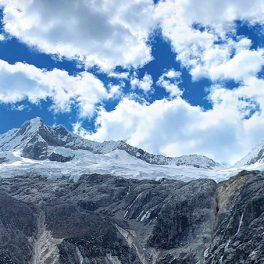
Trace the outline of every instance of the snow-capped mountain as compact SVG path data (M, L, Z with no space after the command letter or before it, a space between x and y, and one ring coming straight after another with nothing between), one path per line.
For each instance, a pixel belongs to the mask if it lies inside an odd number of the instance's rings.
M187 181L199 178L217 178L218 180L227 178L226 173L217 172L222 169L221 165L211 159L201 155L186 155L172 158L161 155L157 155L151 154L139 148L133 147L123 141L106 141L101 143L85 139L66 130L63 126L49 127L39 118L35 118L23 124L20 128L11 130L0 136L0 172L2 177L9 177L10 175L39 174L54 178L55 177L69 176L77 180L83 173L91 173L110 174L127 178L147 179L174 178Z
M87 140L71 133L61 126L50 128L39 117L27 122L20 128L12 130L0 136L0 220L2 224L0 228L0 245L0 263L85 263L118 263L174 263L176 259L183 263L218 263L226 254L233 264L237 258L246 259L241 254L241 248L250 258L247 263L253 263L250 259L262 259L260 230L263 226L263 184L264 174L260 172L238 172L247 166L263 162L263 147L259 146L240 162L242 167L224 168L209 158L197 155L188 155L174 158L150 154L141 149L133 147L122 141L109 141L101 143ZM248 234L257 253L252 256L251 250L248 246ZM254 225L247 224L254 221Z
M207 157L196 155L189 155L173 158L150 154L140 149L133 147L122 141L111 141L100 143L84 139L69 132L61 126L52 128L44 124L41 119L37 118L26 122L20 129L13 129L0 137L0 263L26 264L31 263L98 263L102 264L119 263L140 263L144 264L161 263L202 263L209 264L226 263L225 258L231 263L263 263L263 207L264 173L255 171L239 171L248 166L263 162L262 147L258 147L241 162L242 167L223 168ZM250 234L250 248L248 240Z
M25 123L19 128L13 129L0 136L0 172L2 177L8 177L11 175L19 175L27 173L34 173L52 177L69 176L77 180L83 173L91 173L110 174L127 178L150 179L170 178L187 181L199 178L211 178L217 181L224 180L244 169L264 169L264 145L261 144L256 147L244 158L232 167L226 168L208 157L194 154L177 157L169 157L151 154L139 148L134 147L123 141L106 141L101 143L85 139L68 131L62 126L49 127L41 119L37 117Z
M236 167L249 166L259 166L264 164L264 142L262 142L254 147L247 155L235 164Z
M201 155L186 155L174 158L151 154L141 149L131 146L123 141L106 141L102 143L84 139L74 134L69 132L61 125L52 128L46 125L41 119L37 117L23 124L21 128L11 130L0 137L0 150L7 152L18 150L20 151L22 157L37 160L44 160L48 159L54 161L60 161L65 162L74 158L76 150L86 150L94 154L105 154L110 153L116 150L123 150L131 156L144 161L150 164L159 165L194 166L192 167L211 169L220 165L211 159Z

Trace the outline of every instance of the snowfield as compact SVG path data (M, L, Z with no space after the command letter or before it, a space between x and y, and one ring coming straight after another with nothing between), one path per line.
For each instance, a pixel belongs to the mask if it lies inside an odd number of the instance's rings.
M46 176L50 178L59 178L64 176L72 178L75 182L83 174L89 174L93 173L104 174L109 174L126 178L145 179L151 179L158 180L163 178L167 178L185 181L188 181L200 178L210 178L217 181L226 180L244 168L225 168L220 166L213 169L198 168L190 166L160 165L149 164L128 154L128 153L122 150L117 150L104 154L97 154L84 150L71 150L61 147L52 147L50 151L69 156L75 156L72 160L64 163L55 161L45 160L42 161L29 159L21 157L19 151L15 151L12 153L5 153L5 156L9 156L10 161L0 164L0 173L1 177L9 177L27 174L36 174Z

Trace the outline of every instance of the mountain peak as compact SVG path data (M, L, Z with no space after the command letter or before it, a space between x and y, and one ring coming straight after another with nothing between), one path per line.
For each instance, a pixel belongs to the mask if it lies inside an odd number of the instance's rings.
M263 141L257 145L243 158L234 165L238 167L243 166L247 166L252 165L258 163L259 163L263 164L264 160L264 143Z
M26 121L33 125L39 125L44 123L41 117L36 116L36 117L31 119L28 121Z
M23 157L35 159L46 159L45 151L47 148L47 144L41 135L46 134L49 130L48 126L45 125L43 121L40 117L36 117L24 123L21 127L17 129L13 129L4 134L0 136L0 150L5 151L13 151L18 150L22 153Z
M0 150L5 151L11 151L18 150L21 152L23 157L39 160L43 160L52 158L53 161L55 157L60 160L66 157L58 157L57 151L62 148L68 153L73 153L77 150L84 150L96 154L106 154L118 150L124 151L131 156L153 165L165 165L188 166L210 169L219 165L219 164L204 156L196 155L188 155L174 158L161 155L150 154L142 149L134 147L123 141L106 141L102 143L92 141L82 138L79 136L67 131L66 128L61 125L50 127L46 125L40 117L36 117L24 123L21 128L12 130L1 136L0 137Z
M20 129L19 129L21 134L22 134L27 131L27 132L29 131L33 132L37 132L40 128L41 127L45 125L43 121L40 117L36 117L32 119L28 121L27 121L22 125Z
M31 119L25 122L24 123L22 126L22 127L25 126L32 125L30 126L38 127L44 124L44 121L41 119L43 118L41 118L37 116L37 117Z

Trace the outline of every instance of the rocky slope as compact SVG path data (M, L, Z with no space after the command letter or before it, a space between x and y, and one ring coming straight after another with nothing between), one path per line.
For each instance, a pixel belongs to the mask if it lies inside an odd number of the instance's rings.
M141 263L145 264L190 263L210 264L217 263L264 263L264 242L263 238L264 226L264 174L256 171L250 172L244 171L225 182L217 183L208 179L203 179L187 182L166 179L157 181L125 179L108 175L83 175L78 182L73 182L67 178L56 180L52 180L35 175L26 175L18 177L1 179L0 196L0 263L12 263L17 264L32 263L45 264L52 263L85 264L89 263L100 264Z

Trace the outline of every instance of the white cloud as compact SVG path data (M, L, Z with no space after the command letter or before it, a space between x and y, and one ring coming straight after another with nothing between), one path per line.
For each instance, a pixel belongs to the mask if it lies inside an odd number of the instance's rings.
M5 36L2 34L0 34L0 41L4 41L5 40Z
M120 139L126 139L129 144L141 147L152 153L162 153L166 155L174 156L193 153L204 154L221 160L226 158L231 149L237 148L237 139L234 131L237 125L237 119L227 119L216 110L214 111L204 112L199 107L195 107L190 105L179 97L172 100L158 100L151 104L140 104L134 101L127 99L122 100L113 112L107 112L102 109L97 120L99 127L96 133L86 137L90 139L102 141L109 139L119 140ZM235 115L231 110L229 114Z
M177 53L177 57L190 71L195 80L205 76L217 80L223 78L235 78L239 81L244 80L244 76L253 75L263 64L263 51L259 51L257 56L254 52L248 52L245 59L243 52L249 51L251 43L247 38L230 38L228 34L234 31L234 21L238 19L247 20L251 23L264 23L264 5L262 0L254 0L250 2L242 0L223 0L220 4L218 0L204 1L198 5L196 0L171 0L161 1L155 6L152 0L123 1L93 0L88 1L82 0L70 1L66 3L62 0L53 1L31 0L12 1L2 0L2 4L4 8L4 26L6 31L28 44L48 53L77 59L83 62L88 66L97 65L108 71L118 65L125 67L140 66L151 60L150 48L146 42L150 34L159 22L163 35L171 41L173 47ZM239 62L245 63L249 61L254 67L255 71L243 66L244 75L232 75L234 71L239 72ZM222 74L225 65L229 71ZM192 25L202 25L202 30ZM125 74L121 74L119 78L126 78ZM112 77L117 77L116 73L112 73ZM211 68L216 68L215 72Z
M183 91L182 90L179 86L179 85L181 82L181 72L171 69L169 70L160 76L156 84L164 88L172 97L177 96L181 96Z
M110 84L109 86L108 84L109 92L108 97L109 99L114 98L120 97L122 94L122 88L124 85L125 84L118 85L114 84Z
M263 1L259 0L253 0L250 2L242 0L233 0L232 2L228 0L223 0L220 2L217 0L205 1L198 5L195 0L178 0L179 4L183 7L184 11L187 11L188 18L193 21L194 19L197 22L201 22L206 25L210 24L234 21L236 19L247 19L257 21L263 21L263 17L264 5Z
M6 0L2 0L2 4L4 8L4 28L10 34L18 38L29 45L34 46L47 53L78 59L84 62L87 66L98 65L104 70L108 70L117 65L121 65L125 67L143 65L151 59L150 48L146 43L148 36L154 25L153 16L154 5L152 1L148 0L126 1L118 0L114 1L102 0L95 1L93 0L88 1L84 0L69 1L59 0L53 1L31 0L19 0L12 1Z
M146 93L151 91L153 83L152 76L146 73L145 74L142 79L139 79L137 75L136 74L132 77L130 81L131 87L133 89L138 89L142 90Z
M215 67L211 67L208 71L213 80L222 79L233 79L238 81L241 80L245 80L252 76L256 76L258 72L260 72L264 63L264 49L259 49L258 51L252 50L243 50L239 52L232 58L226 62Z
M198 79L202 77L208 77L214 80L225 78L232 78L239 81L249 76L254 76L263 65L263 50L255 51L250 51L251 41L246 38L232 38L228 35L235 32L234 23L235 19L247 20L253 24L257 22L264 23L264 3L260 0L254 0L250 2L241 0L232 1L224 0L220 2L216 0L208 1L204 1L198 4L195 0L169 0L165 1L160 1L156 9L155 15L160 24L164 36L170 40L174 49L177 54L177 58L185 66L189 69L194 79ZM240 68L242 63L243 71L239 74ZM248 61L253 68L246 66ZM194 27L195 24L199 26Z
M12 104L11 107L12 110L15 111L23 111L27 109L29 107L23 104Z
M53 69L52 71L44 71L32 65L21 63L19 62L13 65L10 64L0 59L0 102L5 103L16 103L21 101L27 99L33 103L37 103L41 100L45 100L49 98L53 101L53 110L66 112L65 111L70 110L71 105L74 101L79 107L81 117L82 116L90 115L94 112L96 104L109 96L102 82L89 72L83 72L75 76L71 76L65 71L57 69Z
M109 77L116 79L114 83L109 83L107 92L103 83L91 73L84 72L72 77L65 71L57 69L45 71L23 63L12 65L0 60L0 102L15 103L27 99L34 103L48 99L52 99L54 111L69 111L73 102L78 104L81 120L98 110L96 123L97 131L91 134L84 129L78 121L73 127L74 131L88 138L101 141L111 139L115 140L124 139L133 145L141 147L150 152L173 156L193 153L204 154L221 161L233 162L247 152L255 144L263 138L264 130L264 81L255 77L264 65L264 49L251 50L252 41L245 37L230 37L229 33L235 33L233 20L244 19L253 24L257 22L264 23L263 18L264 4L262 0L246 1L242 0L204 1L200 3L193 0L171 0L161 1L154 7L152 0L138 0L132 1L84 0L68 1L66 5L64 0L51 1L31 0L1 0L4 7L4 25L7 32L28 44L48 53L80 60L88 66L97 65L109 73ZM240 87L232 90L216 85L211 88L209 98L212 104L212 109L207 110L191 105L181 97L183 91L179 87L181 76L179 72L171 69L164 73L159 79L156 84L162 87L171 95L170 99L157 100L150 104L136 94L137 88L147 93L152 92L153 80L147 72L141 79L137 75L129 76L129 71L120 73L112 70L117 65L127 67L143 65L151 59L150 48L145 41L158 21L163 35L170 41L179 61L188 69L195 80L205 76L216 82L223 79L233 79L242 83ZM133 91L120 101L113 111L108 112L102 107L96 108L102 101L121 97L123 87L128 79Z
M213 105L213 109L205 110L196 106L192 106L180 97L168 100L157 100L151 104L138 102L124 97L113 111L108 112L101 107L97 120L97 132L90 134L82 128L75 131L83 133L81 135L89 139L102 141L111 139L116 140L125 139L128 143L142 148L153 153L160 153L171 156L176 156L184 154L196 153L206 155L214 158L219 161L227 161L232 163L236 161L244 155L256 144L263 139L264 129L264 80L253 78L249 78L244 85L233 90L226 89L223 87L215 87L210 94L210 98Z
M118 79L128 79L129 77L129 72L110 72L108 75L108 77Z
M89 135L87 131L82 127L82 123L78 121L77 122L72 124L72 129L73 133L77 134L82 137L84 138L88 136L86 135Z

